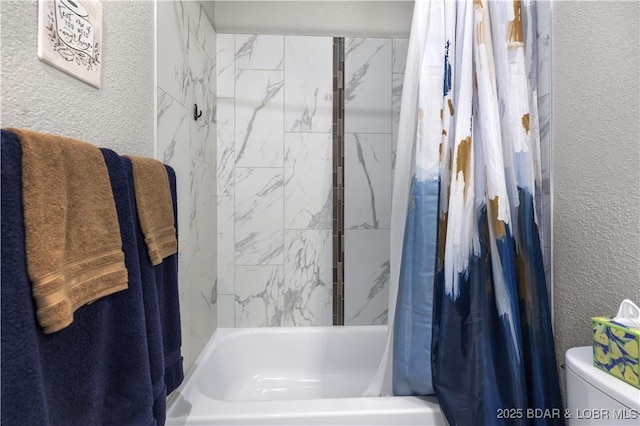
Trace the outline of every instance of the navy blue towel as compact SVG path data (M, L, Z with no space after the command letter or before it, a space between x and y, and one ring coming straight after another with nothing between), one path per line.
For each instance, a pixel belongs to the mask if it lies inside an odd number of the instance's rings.
M176 389L181 383L184 377L183 366L183 359L181 353L181 329L179 303L178 278L178 253L164 259L162 263L155 266L157 282L161 327L163 334L164 364L164 378L167 394ZM178 221L176 179L175 171L169 166L165 165L169 180L174 213L175 228L178 233Z
M132 165L130 159L122 157L106 149L102 149L111 176L112 164L120 164L123 170L118 174L129 182L129 196L132 206L132 215L137 241L138 258L141 272L144 308L146 316L146 324L150 369L154 400L153 411L158 424L164 424L166 413L166 396L180 384L183 378L181 350L181 331L179 306L177 253L166 258L160 264L153 266L148 254L148 250L135 208L135 195ZM174 215L177 223L175 173L167 166L174 207Z
M157 266L152 266L137 215L131 161L107 149L101 149L107 166L118 216L129 284L128 290L108 296L78 310L73 323L60 332L44 335L36 320L30 282L27 275L22 198L22 160L21 143L15 134L3 130L2 134L1 289L1 419L4 424L72 425L164 425L166 416L166 396L183 381L178 283L178 254L166 258ZM174 171L167 167L177 230L176 180Z
M118 173L110 167L111 184L115 197L129 282L128 290L113 294L81 308L75 314L75 320L70 326L56 333L45 335L37 324L29 279L27 275L23 220L21 170L21 143L14 133L2 131L1 164L1 310L1 416L3 424L30 425L152 425L161 424L154 416L154 397L151 374L143 284L138 252L139 234L134 227L133 206L129 184L124 173Z

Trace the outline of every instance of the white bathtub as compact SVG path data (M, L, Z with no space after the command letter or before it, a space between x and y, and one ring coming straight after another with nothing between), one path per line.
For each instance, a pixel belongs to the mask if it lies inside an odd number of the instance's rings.
M364 398L360 396L368 385L380 360L386 337L386 326L367 326L363 327L308 327L284 328L218 329L207 344L180 388L172 395L167 414L167 425L403 425L447 425L435 398L403 397Z

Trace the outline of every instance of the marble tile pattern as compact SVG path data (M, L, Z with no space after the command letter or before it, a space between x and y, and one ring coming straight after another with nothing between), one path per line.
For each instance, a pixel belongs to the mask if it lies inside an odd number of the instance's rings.
M284 36L280 35L235 35L235 70L283 70L284 64Z
M157 61L157 85L162 88L165 92L182 105L190 104L189 77L189 57L188 50L184 48L189 42L189 18L184 8L186 2L178 1L168 1L166 2L158 2L157 9L157 45L163 48L158 50Z
M175 169L177 177L179 253L179 294L181 310L183 360L187 371L215 329L217 322L217 236L216 134L216 33L200 2L188 1L164 1L157 4L157 37L159 46L157 58L157 158ZM195 102L203 114L196 122L193 118L193 106Z
M216 50L218 54L217 167L218 323L240 327L260 326L327 325L332 323L332 101L333 40L329 37L218 34ZM346 227L353 232L350 242L358 267L350 269L349 279L352 283L346 303L352 316L346 319L354 324L385 324L388 286L388 260L394 120L396 130L407 40L353 38L346 41L346 113L345 176L352 208L347 207Z
M234 220L234 197L217 197L217 287L219 295L233 295L235 286L235 243Z
M283 226L284 210L284 186L282 168L235 168L236 187L234 221L235 243L235 265L270 265L283 264L284 230Z
M218 68L217 149L217 219L219 323L239 327L293 325L326 325L331 323L332 263L331 229L332 191L332 38L265 35L240 35L220 34L217 40Z
M190 31L188 36L189 40L188 58L189 62L189 83L191 96L187 106L197 105L202 115L198 120L191 120L191 130L190 157L210 164L215 162L215 145L216 141L215 114L216 101L215 96L215 88L216 68L215 55L213 58L208 55L204 47L200 45L197 36ZM185 2L190 4L191 9L195 3ZM210 22L209 24L210 31L213 31Z
M345 230L345 325L360 325L387 324L389 282L390 270L389 255L390 229L377 229L375 230Z
M404 74L395 74L394 72L392 79L392 169L395 169L395 165L397 148L397 141L400 115L402 94L404 78Z
M391 134L346 133L345 138L345 229L390 229L391 215Z
M235 146L235 102L233 98L224 98L218 97L217 102L217 138L216 147L217 151L216 166L217 174L216 179L217 191L217 195L222 196L234 196L234 190Z
M235 297L235 327L278 326L283 325L284 299L284 265L261 265L259 266L237 266L235 274L237 282Z
M393 53L393 60L392 70L393 74L404 74L405 70L409 39L393 39L392 43Z
M285 276L283 320L283 325L289 326L306 325L332 325L332 230L285 230L285 262L284 266Z
M393 53L392 96L392 170L394 169L396 156L398 130L400 114L402 94L404 79L404 71L406 63L408 45L409 39L393 39Z
M234 98L235 78L235 35L231 34L218 34L217 37L216 55L217 69L217 79L216 83L217 87L217 94L219 98Z
M192 284L189 296L189 309L188 314L190 321L189 335L190 351L194 358L196 358L209 340L215 328L211 331L211 324L217 325L217 307L216 300L217 294L215 286L211 286L211 281L209 277L204 277ZM184 317L184 310L181 310L182 319Z
M156 142L158 155L158 160L170 165L174 168L178 177L177 182L177 192L179 209L178 220L178 236L180 241L190 240L190 208L184 211L183 206L190 206L191 199L190 188L191 160L189 155L190 133L192 114L187 108L158 86L157 91L157 138Z
M391 212L392 178L404 72L408 39L369 39L345 38L345 277L345 325L387 324L389 275L389 243Z
M286 132L323 132L330 133L332 129L332 110L333 104L332 93L333 89L332 78L332 67L328 66L333 62L333 43L331 37L318 37L286 36L285 41L285 126Z
M283 124L284 115L283 106L283 98L284 76L282 71L246 70L236 70L235 107L235 161L236 167L283 167L283 141L284 137Z
M332 188L332 137L330 133L287 133L285 137L285 190L284 224L286 229L332 229L332 209L333 205Z
M345 133L392 133L391 118L392 89L391 85L392 75L392 39L364 38L345 38Z

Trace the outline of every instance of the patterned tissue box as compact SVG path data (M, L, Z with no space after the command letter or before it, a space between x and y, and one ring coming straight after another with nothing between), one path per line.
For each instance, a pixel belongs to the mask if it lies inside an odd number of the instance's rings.
M640 349L640 330L635 329L623 326L611 321L611 317L593 317L591 320L593 336L593 358L595 366L635 387L640 389L640 384L639 377L640 373L639 368L640 361L639 357Z

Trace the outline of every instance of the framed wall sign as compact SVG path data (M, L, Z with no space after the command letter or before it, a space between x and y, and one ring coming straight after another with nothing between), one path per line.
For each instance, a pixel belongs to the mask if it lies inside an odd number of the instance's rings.
M38 56L40 60L99 89L101 81L102 17L102 4L98 1L62 0L39 0L38 42Z

